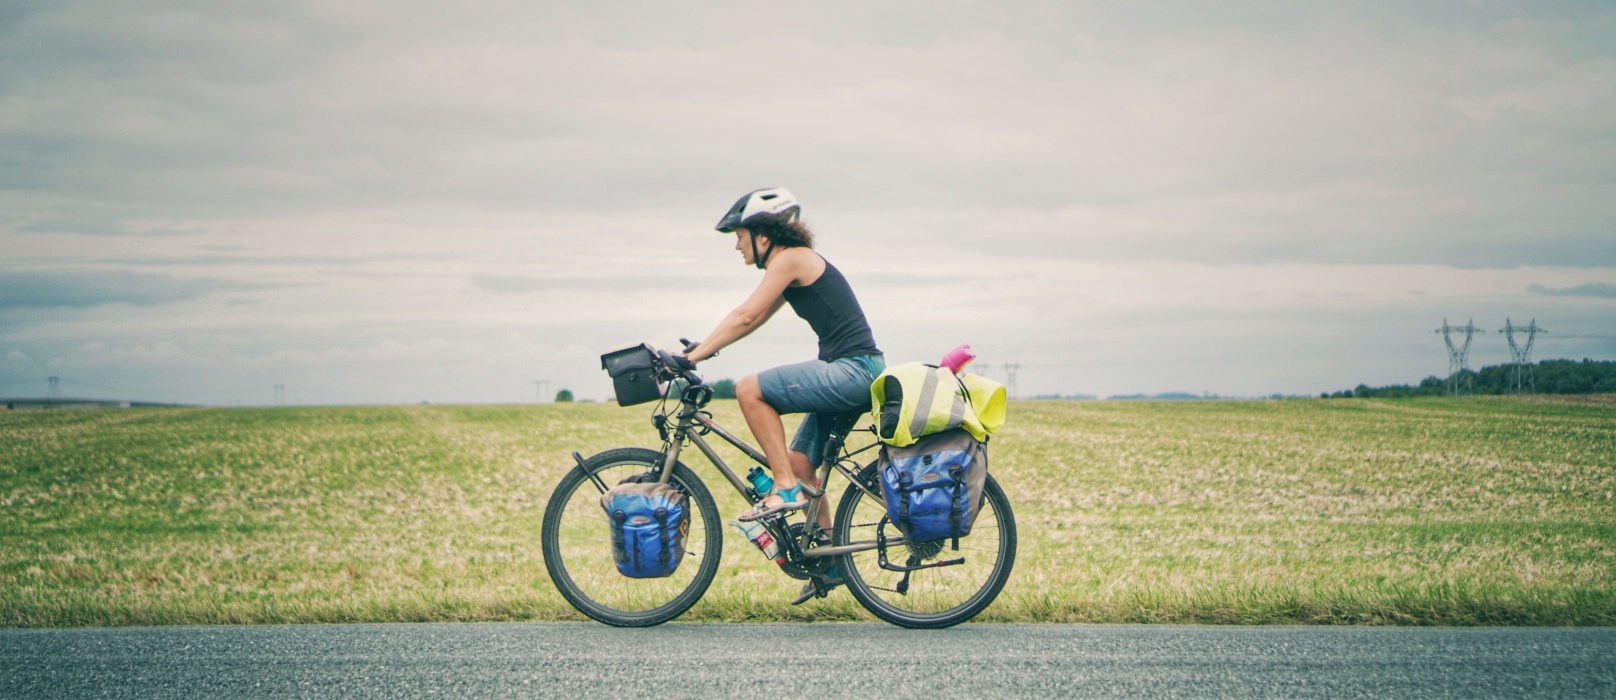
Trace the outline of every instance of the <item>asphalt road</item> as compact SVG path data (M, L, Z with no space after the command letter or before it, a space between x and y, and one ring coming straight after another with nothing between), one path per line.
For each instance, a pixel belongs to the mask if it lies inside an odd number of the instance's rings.
M0 631L0 698L125 697L528 697L745 697L768 699L810 695L921 698L980 697L1616 697L1616 629L1400 628L970 625L941 631L915 632L879 624L675 624L629 631L592 624L436 624L192 627Z

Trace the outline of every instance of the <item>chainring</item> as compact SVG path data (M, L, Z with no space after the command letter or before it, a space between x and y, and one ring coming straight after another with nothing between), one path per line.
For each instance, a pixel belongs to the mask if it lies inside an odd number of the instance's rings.
M791 577L800 580L807 580L816 575L821 575L833 565L836 559L835 557L805 557L799 561L788 561L780 565L782 570ZM800 539L806 526L806 523L791 523L787 528L791 541L795 542Z

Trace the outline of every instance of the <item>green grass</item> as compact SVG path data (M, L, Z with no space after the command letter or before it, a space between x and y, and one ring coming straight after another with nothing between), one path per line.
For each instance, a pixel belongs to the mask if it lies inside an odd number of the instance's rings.
M990 449L992 469L1016 506L1021 549L1011 583L980 621L1511 625L1612 625L1616 615L1616 400L1481 398L1242 402L1016 402ZM550 488L572 464L568 453L656 443L646 408L585 405L0 412L0 626L41 626L368 621L580 619L549 584L538 551L539 521ZM845 592L797 608L786 605L798 586L727 531L725 565L707 596L684 620L867 620ZM687 457L732 514L742 505L694 450ZM715 402L718 421L745 433L734 402Z

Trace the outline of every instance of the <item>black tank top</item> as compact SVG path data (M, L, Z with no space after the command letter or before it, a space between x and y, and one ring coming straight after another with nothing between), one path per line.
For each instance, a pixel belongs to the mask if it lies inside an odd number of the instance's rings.
M827 260L822 275L811 284L805 286L787 287L782 294L797 315L807 321L818 337L819 346L818 359L828 362L843 358L880 354L865 316L846 278Z

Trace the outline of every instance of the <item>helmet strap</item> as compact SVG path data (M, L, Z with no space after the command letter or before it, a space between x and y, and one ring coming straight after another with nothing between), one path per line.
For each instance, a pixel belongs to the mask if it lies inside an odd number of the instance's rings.
M772 238L769 248L763 252L760 258L756 241L757 233L749 231L754 258L755 267L759 269L766 269L767 260L773 249Z

